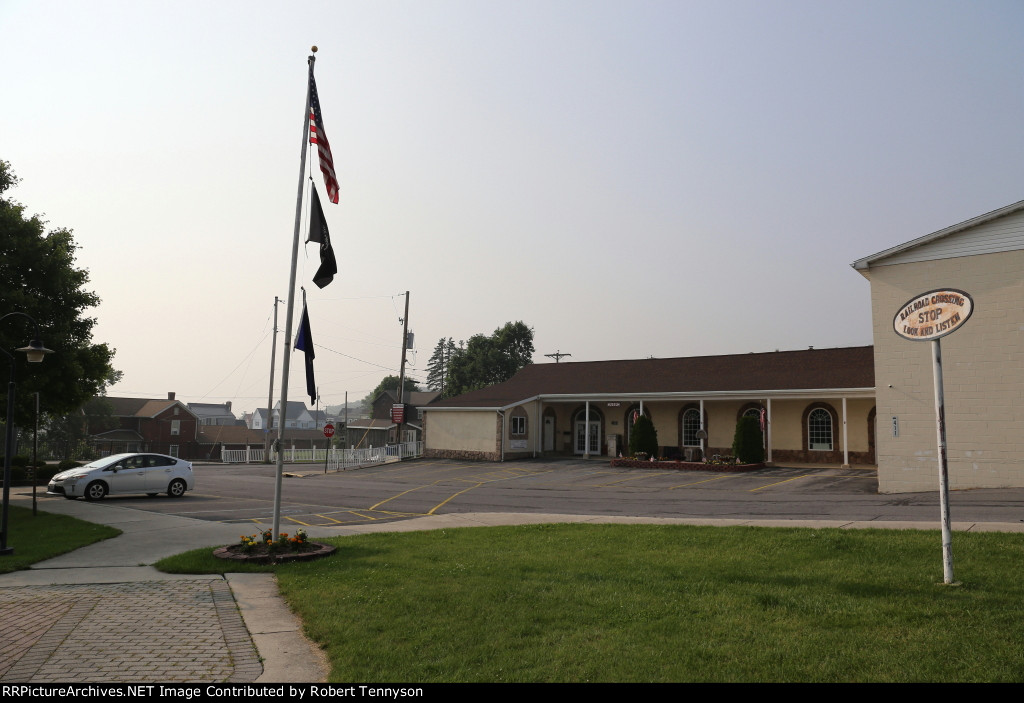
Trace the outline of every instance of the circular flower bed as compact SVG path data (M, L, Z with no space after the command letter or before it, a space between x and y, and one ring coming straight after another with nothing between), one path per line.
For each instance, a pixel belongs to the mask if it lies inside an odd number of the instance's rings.
M306 533L302 530L290 537L287 533L281 533L277 539L273 539L272 531L268 530L258 535L250 536L241 536L239 543L214 549L213 555L218 558L242 562L273 563L288 561L303 561L315 559L330 555L336 550L335 546L308 541Z

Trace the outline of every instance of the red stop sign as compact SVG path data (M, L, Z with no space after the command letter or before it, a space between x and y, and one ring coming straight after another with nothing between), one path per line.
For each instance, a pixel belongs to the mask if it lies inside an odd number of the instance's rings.
M335 429L334 425L330 424L326 424L323 429L324 436L328 438L332 437L335 433Z

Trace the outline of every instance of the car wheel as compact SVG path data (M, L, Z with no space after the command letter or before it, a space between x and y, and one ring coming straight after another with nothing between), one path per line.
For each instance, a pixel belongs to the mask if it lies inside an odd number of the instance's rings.
M169 484L168 491L168 496L174 498L179 498L183 496L187 489L186 483L180 479L176 479Z
M91 501L103 499L107 493L107 487L102 481L94 481L87 486L85 490L84 496L87 501Z

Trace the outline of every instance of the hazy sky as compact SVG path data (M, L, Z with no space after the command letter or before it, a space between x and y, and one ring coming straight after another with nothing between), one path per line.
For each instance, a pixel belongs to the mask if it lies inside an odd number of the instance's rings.
M432 348L441 336L461 340L519 319L534 327L538 363L560 348L574 361L731 353L871 344L868 282L848 266L854 260L1024 198L1024 2L1009 1L532 1L193 2L0 0L2 91L0 154L24 181L11 195L55 226L73 228L92 289L101 297L94 337L118 349L114 364L125 376L110 394L233 403L236 413L266 405L273 296L286 299L309 48L317 43L316 79L342 191L339 205L324 203L341 273L324 291L310 283L319 262L316 244L300 250L298 279L308 292L321 395L326 405L360 398L399 366L402 292L411 290L410 326L417 338L410 373L422 379ZM295 355L289 398L303 398L302 362Z

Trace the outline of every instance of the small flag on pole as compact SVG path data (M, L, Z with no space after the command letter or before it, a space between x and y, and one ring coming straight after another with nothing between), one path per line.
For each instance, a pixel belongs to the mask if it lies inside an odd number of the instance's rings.
M321 290L333 281L333 277L337 274L337 266L328 228L315 185L313 191L313 204L310 222L308 241L320 243L320 258L321 264L314 277L313 281Z
M314 372L313 361L315 357L314 345L313 343L307 309L304 305L299 331L294 344L294 349L305 352L305 364L307 393L310 397L311 404L315 404L317 395L314 377Z
M309 136L310 144L316 145L318 149L320 168L323 175L328 196L331 202L337 204L339 200L339 184L336 178L333 159L329 143L325 132L317 90L311 64L309 69L310 95L310 129Z

